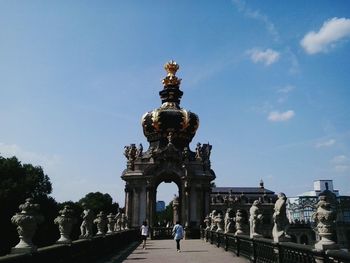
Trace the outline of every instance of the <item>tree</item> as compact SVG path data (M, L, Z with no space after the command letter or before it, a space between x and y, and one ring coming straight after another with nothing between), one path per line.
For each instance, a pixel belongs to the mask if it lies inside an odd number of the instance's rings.
M53 242L58 234L57 230L50 221L53 217L57 215L57 203L53 198L48 196L52 190L52 186L49 177L45 175L43 169L39 166L34 166L30 164L22 164L16 157L6 158L0 156L0 225L3 229L0 238L0 255L3 254L8 253L10 248L18 242L18 237L16 228L11 222L11 217L17 212L19 212L18 206L24 202L26 198L31 197L33 198L35 202L41 205L41 212L45 218L45 222L39 226L38 233L34 238L38 245L45 245Z
M84 203L86 203L89 208L96 214L102 211L106 213L111 213L115 214L117 213L119 208L119 204L117 203L113 203L112 197L108 194L103 194L99 192L90 192L81 199L79 201L80 206Z

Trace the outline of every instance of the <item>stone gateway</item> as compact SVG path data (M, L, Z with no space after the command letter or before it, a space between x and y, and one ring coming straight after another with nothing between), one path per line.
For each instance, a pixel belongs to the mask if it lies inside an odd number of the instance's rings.
M121 177L126 182L125 191L125 201L126 215L132 227L140 226L144 220L148 221L150 226L154 226L156 213L156 195L158 185L163 182L174 182L178 187L179 191L176 206L177 216L182 224L189 229L199 229L199 226L209 212L210 182L215 179L215 172L211 169L210 156L212 147L209 143L205 144L198 143L195 152L191 150L189 145L193 138L199 125L199 119L197 115L179 106L183 92L179 89L181 81L176 75L179 65L173 60L164 65L168 75L162 81L164 88L159 93L162 103L160 107L143 115L142 120L142 129L150 145L144 153L142 145L135 145L125 146L124 153L127 159L127 167L123 172Z

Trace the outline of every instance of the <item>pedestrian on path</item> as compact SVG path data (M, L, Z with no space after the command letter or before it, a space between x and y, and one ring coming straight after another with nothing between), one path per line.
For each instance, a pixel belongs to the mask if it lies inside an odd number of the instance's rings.
M174 237L175 242L176 240L177 250L179 252L181 252L180 247L180 240L183 239L184 235L184 230L182 226L179 221L176 221L176 225L173 228L172 233Z
M141 235L143 242L143 249L146 249L146 241L149 234L149 228L146 221L144 221L141 227Z

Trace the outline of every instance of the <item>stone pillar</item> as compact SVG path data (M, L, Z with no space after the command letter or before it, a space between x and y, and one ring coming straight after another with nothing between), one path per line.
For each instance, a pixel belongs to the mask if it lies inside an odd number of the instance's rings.
M173 225L175 225L178 220L179 222L179 197L177 196L175 196L173 200L172 207L173 205Z
M32 198L27 198L24 204L19 205L20 213L16 213L11 219L12 223L16 225L20 240L18 244L11 250L11 254L31 253L37 250L36 246L32 243L32 239L36 231L38 224L44 220L42 216L38 214L40 206L38 204L34 204Z
M191 188L188 182L187 181L184 183L185 201L186 207L184 212L186 213L187 212L186 216L185 214L185 219L186 221L182 223L186 226L188 226L190 225L191 215L191 202L190 204L191 198Z
M125 213L127 214L128 218L130 218L133 223L132 206L132 192L129 186L126 186L125 189L125 211L126 209Z
M55 218L54 223L59 225L60 237L56 242L57 243L67 243L69 244L73 241L70 239L70 235L72 231L73 226L76 222L77 220L73 216L73 211L70 207L69 205L65 205L63 210L59 210L59 216Z

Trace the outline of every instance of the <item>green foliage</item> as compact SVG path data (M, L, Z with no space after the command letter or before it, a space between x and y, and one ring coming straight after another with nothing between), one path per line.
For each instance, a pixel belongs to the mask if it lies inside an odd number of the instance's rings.
M52 186L49 177L45 175L43 169L39 166L34 166L30 164L22 164L16 157L6 158L0 156L0 226L2 226L2 232L0 236L0 254L8 253L10 248L18 242L18 237L16 228L11 222L11 217L17 212L19 212L18 206L24 202L26 198L31 197L41 206L40 212L45 218L45 222L39 226L38 233L34 238L38 245L46 245L52 243L58 235L57 227L54 226L52 222L53 218L57 215L57 203L53 198L48 196L52 190Z
M156 224L160 226L165 227L168 222L173 223L173 213L172 200L166 207L164 211L158 212L156 214Z
M117 203L113 203L112 197L108 194L103 194L99 192L91 192L86 195L86 196L79 200L79 204L81 205L85 202L89 208L96 214L102 211L106 213L111 213L115 214L117 213L119 208L119 204Z

